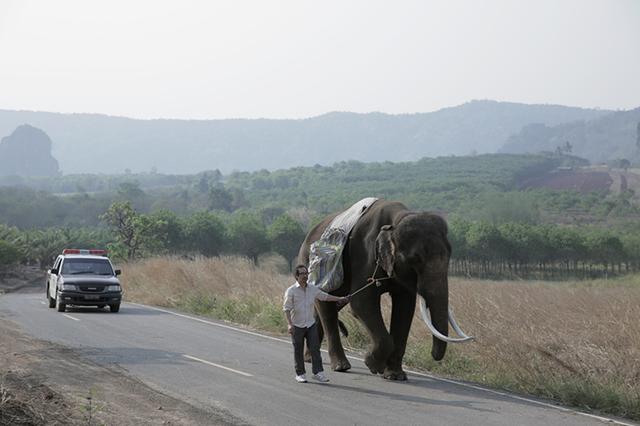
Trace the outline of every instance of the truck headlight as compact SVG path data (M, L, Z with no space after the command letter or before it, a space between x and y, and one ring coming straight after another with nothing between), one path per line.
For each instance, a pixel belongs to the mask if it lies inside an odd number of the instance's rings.
M118 285L110 285L106 287L106 291L111 292L119 292L121 291L121 287Z
M61 290L64 291L77 291L78 289L77 285L71 284L62 284L61 286Z

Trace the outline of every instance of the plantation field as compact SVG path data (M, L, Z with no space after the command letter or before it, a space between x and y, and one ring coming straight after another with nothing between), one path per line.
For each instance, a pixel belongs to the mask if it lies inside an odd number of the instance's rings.
M616 415L638 420L640 415L640 321L640 276L634 275L612 280L553 282L515 281L486 281L456 278L450 278L450 299L452 308L466 333L477 337L473 343L449 346L445 359L438 363L430 359L431 337L417 316L413 325L405 358L407 366L458 379L471 381L492 387L548 398L586 410ZM182 259L167 257L156 257L125 265L123 280L127 300L174 308L230 321L272 333L286 334L286 327L281 308L283 291L294 281L290 275L282 273L282 265L264 258L259 268L246 259L237 257ZM354 352L366 351L368 340L364 331L349 313L348 307L340 315L350 331L344 343ZM389 318L389 300L384 296L385 318Z
M562 169L557 169L523 180L518 184L521 189L537 189L568 190L583 193L588 193L593 192L619 194L625 191L630 190L634 200L638 200L640 196L640 170L636 169L625 170L621 169L614 169L604 165L596 165L592 166L580 167Z

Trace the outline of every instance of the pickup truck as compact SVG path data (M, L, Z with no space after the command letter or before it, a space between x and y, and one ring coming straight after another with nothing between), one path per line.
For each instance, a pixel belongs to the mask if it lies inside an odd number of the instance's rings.
M93 250L65 249L62 254L58 256L52 268L47 271L46 295L50 308L57 308L57 312L65 312L67 305L82 306L96 306L101 309L108 305L111 312L119 312L122 296L122 289L117 276L121 274L121 270L113 268L105 250Z

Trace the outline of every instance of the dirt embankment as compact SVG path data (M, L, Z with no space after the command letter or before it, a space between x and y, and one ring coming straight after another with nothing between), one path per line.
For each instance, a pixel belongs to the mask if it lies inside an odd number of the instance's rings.
M0 426L11 425L167 425L238 424L223 414L198 408L155 391L117 367L100 365L83 358L69 348L32 338L24 333L0 312ZM44 301L44 274L36 269L24 269L5 274L0 279L0 294L10 292L42 292Z

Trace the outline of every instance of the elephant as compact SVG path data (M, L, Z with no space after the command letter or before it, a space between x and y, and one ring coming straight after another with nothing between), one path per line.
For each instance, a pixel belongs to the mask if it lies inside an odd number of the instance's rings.
M342 263L344 274L342 285L330 293L339 296L353 295L350 304L353 315L364 325L371 339L371 346L365 357L365 363L371 372L390 380L407 380L402 364L409 332L415 310L417 295L421 297L422 318L433 334L432 357L438 361L444 358L448 342L459 342L471 340L458 326L449 309L448 302L448 266L452 248L447 238L447 223L441 216L432 213L411 211L401 203L379 199L366 210L352 229L342 253ZM335 302L316 301L316 314L326 335L331 366L334 371L348 371L351 367L340 340L338 313L340 309ZM311 244L318 239L339 213L327 217L309 231L299 251L298 260L300 264L308 265ZM392 304L390 331L385 326L380 306L382 293L390 293ZM461 338L448 338L448 321ZM366 285L373 282L375 278L376 285Z

